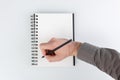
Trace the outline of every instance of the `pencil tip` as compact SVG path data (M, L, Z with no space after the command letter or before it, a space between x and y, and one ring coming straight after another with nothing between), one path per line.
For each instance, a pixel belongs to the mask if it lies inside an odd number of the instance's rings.
M45 56L42 56L43 59Z

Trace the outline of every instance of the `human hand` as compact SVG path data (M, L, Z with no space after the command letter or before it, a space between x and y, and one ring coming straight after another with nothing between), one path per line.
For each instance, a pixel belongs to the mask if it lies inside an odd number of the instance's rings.
M43 54L43 57L44 55L49 62L53 62L62 60L67 57L70 56L76 56L77 54L77 52L79 48L81 43L79 42L74 42L74 41L67 44L55 51L56 56L55 54L55 56L46 55L46 50L45 52L46 49L51 50L52 50L62 44L68 40L66 39L52 38L51 40L45 43L41 43L40 46L40 48Z

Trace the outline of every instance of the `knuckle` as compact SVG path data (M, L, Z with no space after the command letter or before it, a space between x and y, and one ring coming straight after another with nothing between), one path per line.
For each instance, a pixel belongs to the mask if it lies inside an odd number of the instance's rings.
M44 43L40 43L39 46L41 47L43 44Z
M51 40L55 40L57 38L53 37L52 38Z

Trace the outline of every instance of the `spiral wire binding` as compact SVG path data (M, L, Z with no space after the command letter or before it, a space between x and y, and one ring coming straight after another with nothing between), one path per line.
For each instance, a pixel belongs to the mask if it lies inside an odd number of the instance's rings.
M34 14L31 16L31 63L32 61L31 65L38 65L38 15Z

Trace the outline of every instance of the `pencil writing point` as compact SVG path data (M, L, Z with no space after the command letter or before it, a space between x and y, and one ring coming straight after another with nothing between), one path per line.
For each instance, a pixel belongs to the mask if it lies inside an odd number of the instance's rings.
M42 56L43 59L45 56Z

